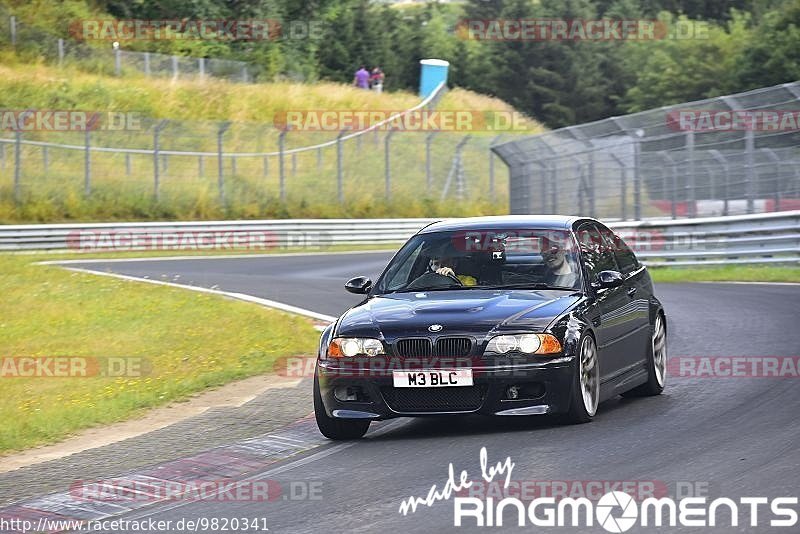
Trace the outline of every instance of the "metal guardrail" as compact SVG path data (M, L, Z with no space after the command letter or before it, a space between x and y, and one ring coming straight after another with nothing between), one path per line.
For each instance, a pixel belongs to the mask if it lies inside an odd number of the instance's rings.
M324 250L333 245L393 244L402 242L422 227L438 219L311 219L307 220L281 220L68 224L0 226L0 251L48 251L79 252L157 250L185 251L190 250L222 251L227 250L268 250L276 248L310 248ZM607 225L619 233L649 266L666 265L675 266L694 265L780 263L800 263L800 210L787 212L737 216L674 220L648 220L636 222L612 222Z

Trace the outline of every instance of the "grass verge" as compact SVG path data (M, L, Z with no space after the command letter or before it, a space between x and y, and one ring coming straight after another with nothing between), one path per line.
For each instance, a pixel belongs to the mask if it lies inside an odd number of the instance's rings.
M710 281L776 282L791 282L800 283L800 266L729 265L725 266L710 267L650 267L649 271L654 281L658 283L672 283Z
M145 409L182 399L197 391L272 370L272 362L279 356L314 353L318 334L307 319L211 295L67 271L54 266L33 265L44 257L37 255L0 255L0 286L7 308L0 321L0 353L6 372L14 372L7 358L64 356L87 358L89 373L95 368L91 361L107 362L107 358L122 358L130 372L122 374L139 376L39 377L0 377L0 454L62 439L77 430L130 418Z

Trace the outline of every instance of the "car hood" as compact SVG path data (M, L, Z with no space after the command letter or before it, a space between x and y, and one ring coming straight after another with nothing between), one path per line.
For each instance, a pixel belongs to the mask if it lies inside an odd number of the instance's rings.
M428 327L434 324L443 326L437 335L460 334L485 334L495 330L543 330L559 315L576 303L581 297L579 293L557 290L478 290L473 289L410 293L397 293L373 297L343 313L337 326L337 336L383 337L390 340L398 337L430 335Z

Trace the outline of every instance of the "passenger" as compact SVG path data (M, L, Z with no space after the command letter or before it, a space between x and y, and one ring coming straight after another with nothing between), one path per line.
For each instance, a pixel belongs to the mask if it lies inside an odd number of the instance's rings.
M545 240L546 245L541 254L545 265L547 269L543 282L551 286L568 287L574 287L577 280L577 274L573 269L567 258L567 252L564 246L556 241Z

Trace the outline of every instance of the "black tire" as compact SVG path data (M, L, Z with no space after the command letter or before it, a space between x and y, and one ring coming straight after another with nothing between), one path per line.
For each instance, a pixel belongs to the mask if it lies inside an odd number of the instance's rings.
M576 424L581 424L591 422L596 414L597 406L599 403L599 358L594 338L589 334L584 334L579 344L578 354L576 356L574 377L572 387L569 410L564 416L567 423ZM594 397L595 401L594 408L594 413L587 409L583 396L583 386L581 382L581 375L583 371L582 360L584 354L585 344L589 344L594 350L594 358L595 362L593 368L597 383L597 393Z
M317 426L322 434L326 437L333 440L348 440L359 439L365 435L370 425L370 420L364 419L339 419L328 416L323 405L319 387L319 383L318 378L315 373L314 384L314 409Z
M621 394L624 398L633 398L659 395L663 392L666 376L666 361L667 355L666 332L666 326L663 314L659 312L651 328L651 338L647 350L646 362L648 373L648 380L643 384ZM660 375L661 379L659 381L659 371L656 365L656 346L659 342L657 339L658 335L656 331L659 325L659 320L661 327L661 343L663 343L663 353L660 357L664 359L661 365Z

